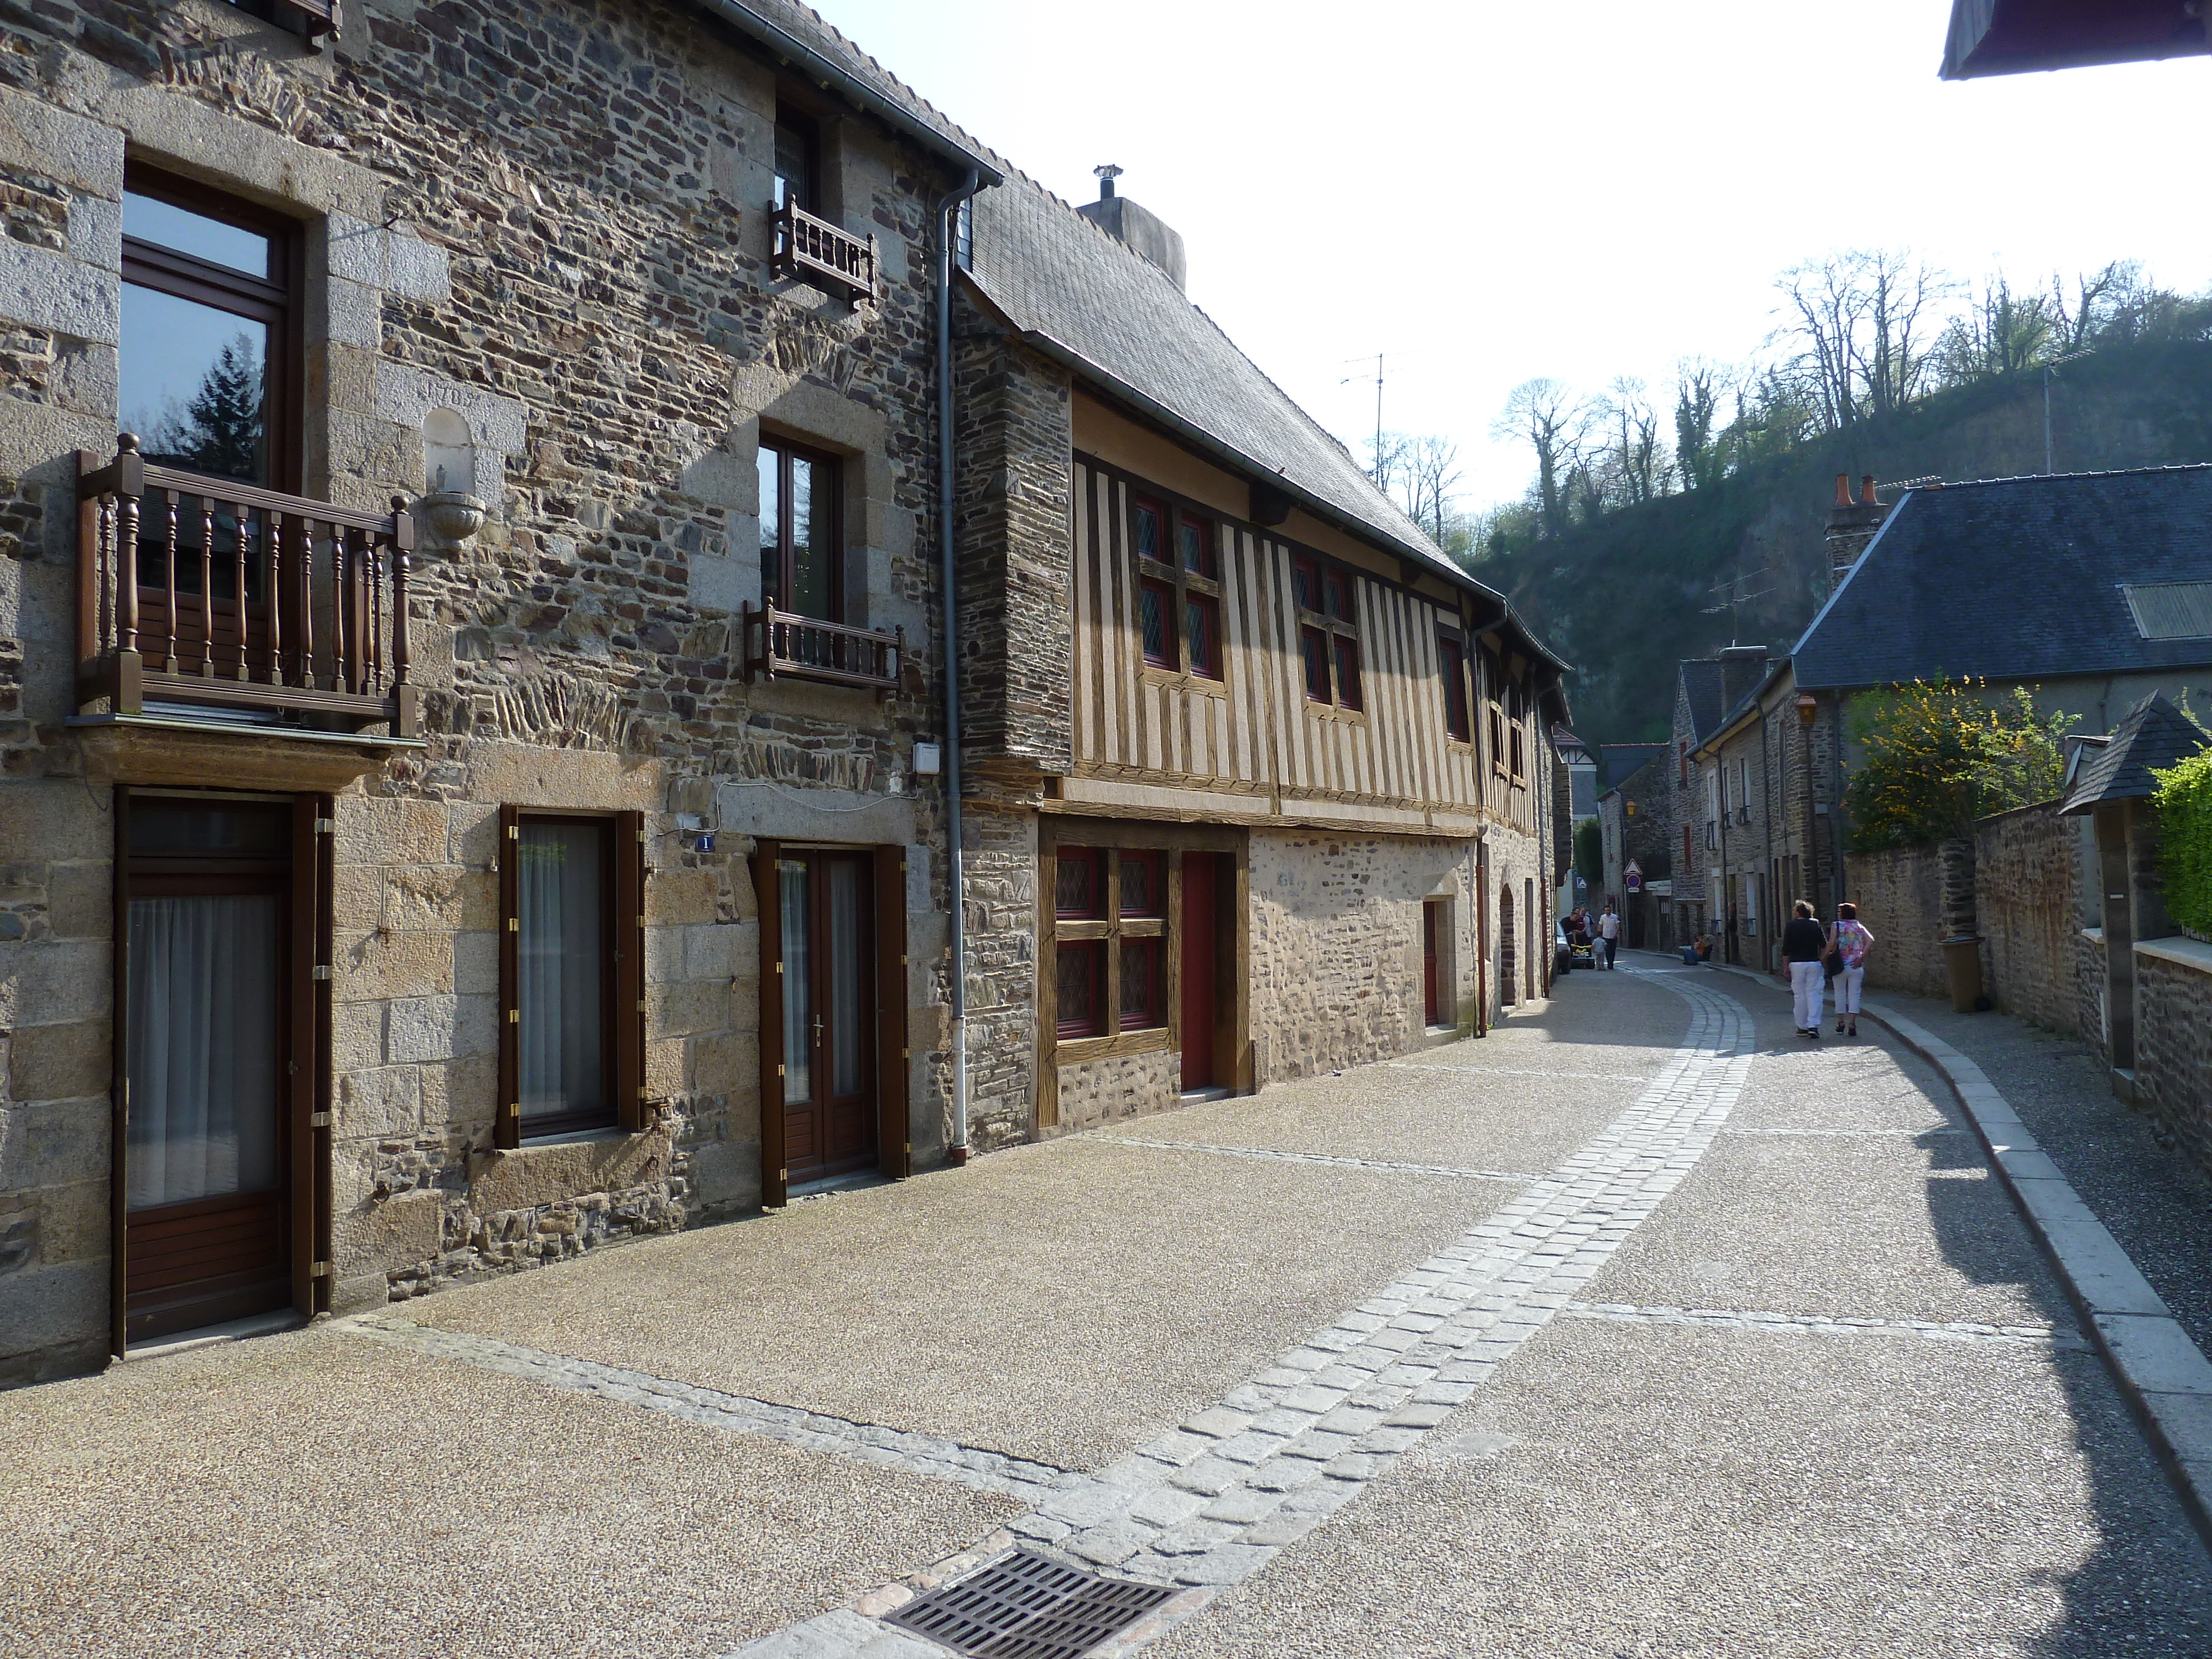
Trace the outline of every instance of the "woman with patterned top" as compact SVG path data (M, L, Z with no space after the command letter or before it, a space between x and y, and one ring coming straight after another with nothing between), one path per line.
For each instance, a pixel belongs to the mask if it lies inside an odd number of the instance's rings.
M1873 934L1858 920L1855 903L1844 902L1838 906L1838 919L1826 940L1827 950L1840 952L1844 967L1833 980L1838 1034L1855 1036L1867 955L1875 942Z

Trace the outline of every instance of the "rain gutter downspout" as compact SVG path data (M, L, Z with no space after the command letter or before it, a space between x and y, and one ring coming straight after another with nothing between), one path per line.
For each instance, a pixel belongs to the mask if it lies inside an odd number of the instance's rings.
M946 1156L951 1165L963 1165L968 1157L968 1086L965 1019L964 887L961 810L962 767L957 651L957 622L954 521L953 382L951 313L954 238L959 206L975 194L981 182L979 170L970 167L961 185L937 204L939 240L936 301L939 528L943 605L942 653L945 684L945 775L949 924L951 1127Z

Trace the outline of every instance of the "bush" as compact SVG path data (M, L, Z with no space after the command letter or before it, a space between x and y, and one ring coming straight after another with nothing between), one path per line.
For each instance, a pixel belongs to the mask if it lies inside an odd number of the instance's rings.
M1982 681L1936 679L1890 686L1863 701L1853 712L1852 732L1865 750L1845 786L1845 805L1853 823L1852 850L1865 852L1898 847L1936 844L1968 834L1975 819L2056 796L2063 774L2063 738L2075 718L2039 711L2029 689L2015 686L2009 696L1992 700Z
M2212 937L2212 749L2208 749L2169 769L2154 773L2160 787L2154 799L2160 815L2160 860L2167 911L2177 922L2200 936Z
M1603 841L1600 820L1594 817L1581 820L1576 826L1574 835L1574 869L1587 881L1589 902L1594 905L1601 902L1601 890L1604 878Z

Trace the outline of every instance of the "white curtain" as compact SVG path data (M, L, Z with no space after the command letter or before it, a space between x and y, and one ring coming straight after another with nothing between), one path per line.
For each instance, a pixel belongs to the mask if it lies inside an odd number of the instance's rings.
M861 1020L870 1000L866 995L862 977L866 967L861 949L862 890L860 866L856 860L840 857L829 865L831 985L830 1038L833 1096L848 1097L861 1090L864 1034Z
M129 907L127 1074L130 1091L126 1203L134 1210L277 1186L278 899L273 895L134 898Z
M522 1118L603 1109L605 1105L603 991L601 832L596 825L524 822L520 827L520 1107Z
M811 1026L813 1018L811 918L808 862L803 859L783 858L780 862L779 893L783 993L785 1092L787 1104L811 1103L814 1093L811 1070Z

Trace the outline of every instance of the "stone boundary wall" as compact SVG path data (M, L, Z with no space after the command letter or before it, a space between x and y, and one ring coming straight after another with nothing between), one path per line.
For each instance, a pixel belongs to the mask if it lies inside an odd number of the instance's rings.
M1986 991L1998 1009L2050 1029L2079 1036L2100 1030L2100 1016L2085 1023L2081 956L2084 945L2075 916L2081 855L2078 830L2072 821L2057 816L2055 802L2044 802L1983 819L1976 824L1976 901ZM1869 967L1869 986L1946 999L1950 988L1940 943L1942 932L1942 859L1932 846L1853 854L1847 860L1847 890L1879 943ZM2097 1015L2096 988L2089 986L2088 1012Z
M1870 988L1892 989L1934 997L1948 995L1948 982L1937 941L1941 933L1941 861L1933 848L1906 848L1849 855L1846 889L1877 942L1868 963L1867 982Z
M1977 826L1976 875L1978 928L1984 939L1985 979L2000 1009L2049 1029L2080 1036L2077 957L2082 944L2075 916L2081 846L2076 821L2058 816L2056 802L2044 802L1981 820Z
M2136 945L2136 1103L2173 1134L2184 1152L2202 1169L2212 1173L2212 946L2178 936Z

